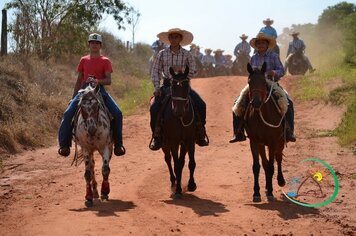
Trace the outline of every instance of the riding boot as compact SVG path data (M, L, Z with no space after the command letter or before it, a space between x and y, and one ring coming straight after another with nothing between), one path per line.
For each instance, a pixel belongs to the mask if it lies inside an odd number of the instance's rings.
M240 117L236 116L233 112L233 126L234 134L232 138L231 138L229 142L232 143L244 141L246 140L246 137L244 133L244 127Z
M152 139L150 144L149 147L151 150L155 151L159 150L162 146L161 123L160 125L162 114L167 103L168 103L169 97L167 96L162 95L161 97L156 97L154 98L158 100L156 101L155 102L155 109L153 105L152 104L150 111L151 117L151 121Z
M290 105L289 104L288 109L286 115L286 142L296 142L296 138L294 134L294 116L293 105L290 104L292 104L289 99Z
M198 121L196 124L198 133L198 137L196 143L200 146L207 146L209 145L209 141L207 137L206 131L204 125L203 126L202 122Z

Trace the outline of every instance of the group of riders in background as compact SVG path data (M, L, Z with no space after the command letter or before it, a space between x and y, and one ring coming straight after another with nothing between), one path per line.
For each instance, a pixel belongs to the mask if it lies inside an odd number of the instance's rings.
M201 51L199 46L194 43L190 44L190 49L189 51L195 60L197 72L197 77L202 77L225 76L234 75L247 76L248 74L246 65L250 60L251 46L247 40L248 36L243 34L239 37L241 40L234 49L233 53L236 60L232 60L233 56L229 54L224 54L224 50L220 49L213 50L209 48L204 49L204 55ZM293 75L304 75L309 70L311 73L315 71L310 61L304 52L306 47L304 41L298 37L300 33L294 31L289 35L294 38L289 42L287 54L284 64L285 71ZM271 26L274 21L268 18L262 22L265 26L261 28L259 32L267 35L277 40L277 31ZM166 45L158 39L151 46L154 53L150 61L150 68L153 59L158 52L170 45ZM280 50L277 44L272 50L280 56ZM253 50L253 54L257 53Z

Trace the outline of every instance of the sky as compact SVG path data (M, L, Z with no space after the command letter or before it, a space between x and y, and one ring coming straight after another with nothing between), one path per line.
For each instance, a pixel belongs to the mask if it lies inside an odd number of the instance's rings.
M243 33L249 36L248 40L255 36L263 25L262 21L269 18L275 21L272 26L276 29L278 34L282 33L284 27L289 27L293 24L317 23L319 17L328 6L332 6L342 1L340 0L299 0L295 1L283 0L256 0L252 1L248 0L221 0L217 1L209 0L182 0L178 1L170 0L127 0L126 2L139 11L141 15L135 33L135 42L151 44L157 39L156 35L161 32L166 31L172 28L179 28L190 31L194 36L194 43L200 46L202 53L205 48L222 49L227 53L232 54L237 43L241 41L239 37ZM127 27L126 31L122 30L118 30L115 22L110 16L105 16L103 22L99 25L101 29L110 32L123 41L132 41L132 33ZM7 0L0 0L0 8L2 9ZM346 1L356 4L356 0ZM7 19L11 19L10 15Z

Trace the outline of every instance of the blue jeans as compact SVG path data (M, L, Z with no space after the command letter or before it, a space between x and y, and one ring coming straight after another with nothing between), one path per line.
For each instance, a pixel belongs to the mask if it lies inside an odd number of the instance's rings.
M72 121L77 110L78 103L80 98L78 94L70 101L70 103L63 115L63 118L59 130L58 137L59 145L62 149L62 147L71 147L72 131L73 127L72 126ZM105 104L109 111L113 117L112 125L114 133L114 139L115 145L121 147L123 143L122 138L122 122L123 118L121 110L111 96L108 94L103 86L100 87L100 92L103 98Z

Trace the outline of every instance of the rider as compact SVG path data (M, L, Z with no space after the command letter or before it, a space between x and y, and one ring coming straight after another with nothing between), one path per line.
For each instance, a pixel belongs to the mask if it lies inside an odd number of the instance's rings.
M251 39L250 44L253 48L257 50L257 53L252 56L250 64L254 68L261 68L263 63L266 63L266 80L271 88L272 81L278 82L284 74L284 69L282 64L277 54L269 50L274 47L276 43L275 39L263 33L259 33L255 38ZM234 135L230 142L231 143L242 141L246 140L242 123L241 123L243 118L246 107L247 98L249 90L248 84L241 92L239 97L235 102L233 109L233 119ZM291 100L287 94L278 83L272 88L274 89L273 93L279 97L278 101L278 105L281 107L282 113L286 112L286 118L288 125L287 127L286 140L295 143L296 139L293 133L294 129L294 113L293 104Z
M297 52L301 52L301 56L302 55L304 60L307 62L310 74L311 72L312 74L315 70L311 64L310 60L308 58L304 53L304 51L306 47L303 40L299 39L298 36L301 33L294 31L290 34L293 38L293 39L289 44L287 55L285 62L284 69L285 67L285 71L287 71L288 65L292 56Z
M204 50L205 54L202 58L202 63L204 67L211 67L209 66L213 67L215 64L215 60L214 56L211 55L212 49L208 48L207 48Z
M267 20L263 20L263 24L266 25L260 29L259 33L263 33L275 39L276 40L278 36L275 28L271 26L274 22L274 21L269 18L265 19ZM275 47L270 49L271 50L272 50L279 55L279 49L277 45L277 43Z
M162 142L160 135L156 128L157 117L163 101L165 97L165 92L170 86L170 81L172 77L168 69L171 67L176 71L184 71L185 67L189 65L189 77L193 77L196 73L195 62L191 54L187 50L181 47L190 44L193 40L193 34L187 31L178 28L174 28L165 32L161 32L157 36L161 41L170 46L167 48L159 52L153 63L152 74L152 81L155 89L154 94L155 98L150 110L151 119L150 123L153 134L153 140L150 146L150 150L158 150L161 148ZM208 146L209 142L205 140L206 136L205 126L206 120L206 104L196 92L192 88L189 94L197 108L200 114L200 116L197 121L198 139L196 143L200 146ZM160 87L160 83L162 77L164 86Z
M234 50L234 55L236 56L236 60L238 59L239 55L245 55L250 61L250 56L251 48L249 44L246 40L249 37L244 34L240 35L242 36L239 36L242 41L236 45L235 49Z
M113 99L107 92L104 87L104 85L110 85L111 81L112 65L110 60L106 57L101 55L102 39L102 35L95 33L91 33L88 38L89 55L83 56L80 60L77 70L78 74L72 98L68 107L64 113L62 121L59 130L59 134L58 138L60 147L58 153L63 156L68 156L70 153L72 130L72 121L76 113L80 97L78 93L79 89L83 87L87 82L89 76L94 76L97 82L100 86L100 92L103 98L104 102L114 119L113 125L114 137L114 153L117 157L125 154L125 150L123 146L122 133L122 113L121 111Z

